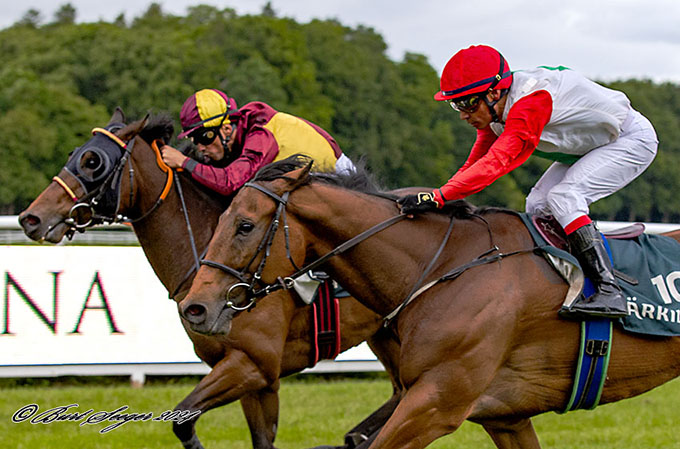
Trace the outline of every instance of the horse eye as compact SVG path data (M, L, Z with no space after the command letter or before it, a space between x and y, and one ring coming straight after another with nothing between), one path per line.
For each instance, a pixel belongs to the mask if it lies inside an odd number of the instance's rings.
M101 158L96 153L88 152L83 155L81 159L81 167L86 168L91 170L95 170L99 168L102 163Z
M91 169L96 169L99 165L99 163L97 159L95 158L91 158L86 161L85 162L85 167Z
M254 224L250 222L244 221L238 225L237 232L238 234L245 235L249 233L255 229L255 225Z

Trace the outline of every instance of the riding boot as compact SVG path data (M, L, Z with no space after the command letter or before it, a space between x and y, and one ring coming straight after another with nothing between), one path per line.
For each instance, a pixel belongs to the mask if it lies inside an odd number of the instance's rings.
M593 295L586 299L581 294L568 309L560 312L568 317L591 316L613 318L628 316L627 302L614 276L610 259L604 245L600 234L591 222L568 235L568 239L571 250L582 266L584 274L591 280L596 291Z

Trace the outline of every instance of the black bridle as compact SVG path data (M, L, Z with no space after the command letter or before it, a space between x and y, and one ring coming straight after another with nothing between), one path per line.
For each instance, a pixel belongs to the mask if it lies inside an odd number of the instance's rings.
M76 231L83 232L87 228L102 222L116 222L115 216L118 212L120 196L118 191L123 169L129 158L134 147L135 139L125 142L113 133L123 127L119 124L114 124L106 127L92 129L93 137L80 147L74 150L63 170L75 179L80 185L85 193L83 197L77 198L75 194L58 175L53 178L67 193L75 203L70 210L68 216L62 222L69 226L67 233L69 240ZM82 160L88 154L92 155L97 164L92 173L86 173L81 167ZM80 212L84 212L87 219L82 222Z
M199 268L199 258L180 182L174 171L162 161L158 147L159 140L154 140L150 146L156 154L158 167L167 175L164 187L154 204L145 212L134 218L119 214L121 202L120 182L125 165L128 164L129 182L129 205L134 204L134 170L132 163L128 163L134 147L136 136L126 142L113 134L124 126L120 124L114 124L103 128L93 128L94 137L73 152L64 169L79 182L85 194L82 198L78 198L70 187L58 176L53 177L53 181L60 185L75 203L70 209L68 217L51 226L49 231L63 222L70 228L66 234L70 240L76 231L81 233L94 225L104 223L110 224L121 223L134 224L147 218L163 204L174 182L175 188L179 197L194 260L194 264L185 275L178 285L170 294L171 299L175 296L193 272L197 272ZM108 165L102 174L95 179L89 179L79 169L80 158L88 151L98 151L100 157L108 157ZM79 209L86 209L91 218L81 223L77 218Z
M134 223L146 218L161 205L168 193L174 177L174 172L167 166L160 168L167 172L166 185L156 202L149 210L134 218L120 214L121 198L120 190L123 171L127 163L130 183L129 202L133 204L134 168L128 163L134 147L136 136L128 141L122 141L115 133L124 125L114 124L106 127L93 129L93 137L83 145L74 150L63 170L71 176L79 183L85 193L80 199L58 175L52 179L62 187L74 202L66 218L52 226L51 229L64 222L68 227L67 236L70 240L76 231L80 233L97 224ZM88 152L95 153L100 161L105 161L100 173L94 177L89 176L80 169L80 161ZM80 220L81 211L86 213L87 221Z
M330 258L342 253L368 238L396 223L406 218L406 215L396 215L372 227L338 246L325 255L308 264L301 268L296 267L291 255L289 241L289 228L287 224L286 213L289 191L280 196L260 185L253 182L248 182L243 186L253 188L265 194L277 203L277 207L273 217L255 253L242 269L238 270L218 262L202 259L200 263L207 266L221 270L237 278L240 282L233 285L228 289L226 296L226 306L236 311L250 310L260 298L279 290L288 290L294 287L296 279L327 262ZM281 220L284 224L284 234L287 257L297 271L288 276L280 277L272 284L263 284L261 276L268 258L273 241ZM231 298L232 292L238 288L246 288L246 305L237 306ZM262 259L254 273L248 278L248 270L261 252Z

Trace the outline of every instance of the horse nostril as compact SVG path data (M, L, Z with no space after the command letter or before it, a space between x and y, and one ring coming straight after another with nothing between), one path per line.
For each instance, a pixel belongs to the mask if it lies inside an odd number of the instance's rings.
M40 218L36 216L31 214L26 214L28 215L21 216L19 220L21 226L25 229L31 229L37 227L40 223Z
M207 310L206 307L200 304L191 304L184 308L182 313L185 319L191 323L195 325L199 325L203 323L207 314Z
M185 309L185 314L191 316L195 316L193 317L199 316L205 313L205 307L203 306L194 304L190 306Z

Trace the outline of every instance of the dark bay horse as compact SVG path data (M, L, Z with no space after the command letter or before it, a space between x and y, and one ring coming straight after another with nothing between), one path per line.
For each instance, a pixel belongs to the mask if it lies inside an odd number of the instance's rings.
M122 111L116 110L108 127L114 135L94 144L94 150L74 153L58 176L20 216L20 222L29 238L57 243L75 227L86 228L92 216L85 204L71 212L75 199L87 198L86 186L94 190L105 182L106 172L121 168L120 193L113 201L115 213L131 217L136 235L153 269L169 293L177 301L184 297L195 274L196 261L191 243L191 236L183 215L183 206L176 185L169 181L171 174L164 170L151 144L156 139L168 140L173 134L172 120L141 120L127 125ZM206 411L240 399L255 448L272 448L276 433L279 409L278 389L280 377L299 372L311 365L310 309L288 292L277 292L274 299L234 319L229 333L209 336L195 332L182 320L187 333L194 345L196 354L213 369L179 405L176 409ZM340 298L340 320L342 332L341 349L345 350L366 340L388 371L394 372L399 347L381 327L380 317L351 298ZM219 217L230 201L212 193L183 175L176 175L183 195L197 254L206 248ZM384 406L348 434L348 444L363 439L362 434L370 434L385 421L396 405L398 388L395 383L395 394ZM172 427L185 448L197 449L203 447L195 434L195 420ZM132 149L127 159L121 158L123 149L113 141L115 137ZM74 173L80 173L83 182L76 181ZM105 204L108 195L103 195L99 204ZM166 196L163 202L158 201L160 196ZM118 122L120 128L110 128Z
M518 216L502 209L476 209L464 202L453 203L454 225L446 246L424 281L428 282L487 253L517 254L466 270L454 280L438 283L411 302L391 323L400 341L399 378L405 390L398 406L369 448L422 448L441 436L455 431L466 419L483 425L499 449L540 449L530 417L543 413L563 410L570 397L580 338L579 324L557 317L568 287L542 256L532 251L533 240ZM268 166L236 195L229 209L221 217L204 262L180 307L182 313L219 315L225 306L225 291L235 305L254 300L269 302L273 297L258 299L260 289L285 287L295 271L286 255L290 251L297 266L318 262L356 298L383 317L391 313L407 297L438 249L452 219L446 214L430 213L401 220L351 247L342 244L400 214L395 201L351 188L357 180L342 176L309 174L309 167L284 161ZM680 374L680 337L645 337L624 332L616 325L608 373L600 403L610 403L646 392ZM267 232L274 216L285 216L293 237L287 243L280 229L274 236ZM271 242L267 255L256 250L262 241ZM259 282L251 276L261 266Z

